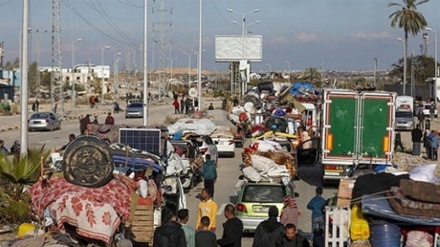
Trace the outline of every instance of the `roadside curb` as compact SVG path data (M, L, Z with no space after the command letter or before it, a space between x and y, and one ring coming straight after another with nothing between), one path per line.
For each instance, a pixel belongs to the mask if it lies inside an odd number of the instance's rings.
M21 127L19 125L13 126L3 125L1 126L0 127L0 132L4 132L18 129ZM61 123L62 122L69 120L73 120L78 119L81 117L81 114L77 114L79 115L69 116L64 117L66 118L60 119ZM92 114L89 115L97 115L106 114L108 113L108 109L107 111L103 111L95 112Z

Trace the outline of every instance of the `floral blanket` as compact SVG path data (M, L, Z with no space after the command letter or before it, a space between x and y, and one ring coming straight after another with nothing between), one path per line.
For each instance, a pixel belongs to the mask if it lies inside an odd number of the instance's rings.
M130 220L131 191L126 185L117 180L113 180L103 187L97 188L87 188L71 184L62 177L49 179L49 183L44 186L42 180L35 184L30 188L30 192L32 200L32 209L37 216L42 217L44 211L48 206L52 216L56 219L58 227L62 227L65 222L77 227L78 234L85 237L101 240L108 243L118 227L121 221L120 217Z

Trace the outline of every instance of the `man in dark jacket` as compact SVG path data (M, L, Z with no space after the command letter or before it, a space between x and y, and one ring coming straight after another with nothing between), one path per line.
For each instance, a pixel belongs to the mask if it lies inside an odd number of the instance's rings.
M421 155L421 144L423 136L423 133L421 129L419 124L418 124L415 126L417 127L412 130L411 135L413 144L412 151L412 155Z
M210 154L206 154L205 159L206 157L206 160L202 165L200 169L201 174L204 180L204 188L210 191L213 198L214 194L214 184L217 178L216 164L215 163L211 158Z
M91 115L87 114L80 120L80 134L84 134L87 129L87 125L90 124L91 124L90 116Z
M186 247L186 242L185 235L184 231L181 226L177 221L176 216L174 211L170 210L166 210L165 215L165 222L155 230L154 234L153 247Z
M284 228L283 224L282 224L277 221L277 217L279 216L279 212L277 206L271 206L268 213L269 217L268 219L262 222L258 225L254 235L254 239L252 247L275 247L277 242L281 241L282 237L284 233Z
M232 204L228 204L225 208L224 211L224 215L227 220L223 225L224 231L223 229L223 234L221 239L217 240L218 245L222 247L241 247L241 241L243 233L243 224L241 220L236 217L235 212L235 208Z
M304 237L296 233L296 226L290 223L285 226L284 231L284 235L280 241L275 245L278 247L309 247L310 245L307 239Z

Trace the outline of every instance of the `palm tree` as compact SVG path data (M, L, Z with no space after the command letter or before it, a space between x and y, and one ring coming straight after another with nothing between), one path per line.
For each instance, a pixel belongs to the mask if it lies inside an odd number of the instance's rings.
M30 198L29 193L24 192L26 187L37 182L40 176L40 167L41 159L45 160L49 156L50 150L44 150L44 147L40 149L30 149L27 155L16 159L13 157L0 154L0 180L2 185L0 188L0 215L1 221L6 221L10 223L24 222L30 219Z
M405 96L407 73L407 60L408 38L408 32L415 36L420 32L427 26L427 22L424 17L421 13L417 11L417 6L427 2L430 0L402 0L404 4L394 3L389 3L387 7L397 6L402 8L397 10L388 17L391 18L391 26L396 28L396 25L404 30L404 63L403 86L403 93Z

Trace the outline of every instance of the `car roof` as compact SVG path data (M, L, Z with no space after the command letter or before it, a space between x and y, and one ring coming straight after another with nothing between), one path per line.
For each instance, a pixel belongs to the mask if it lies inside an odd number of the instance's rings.
M54 113L51 112L36 112L32 114L31 117L38 115L43 115L40 117L45 116L46 117L47 116Z
M143 105L144 104L140 103L135 102L137 103L132 103L128 105L127 106L127 107L132 108L139 107L143 107Z

